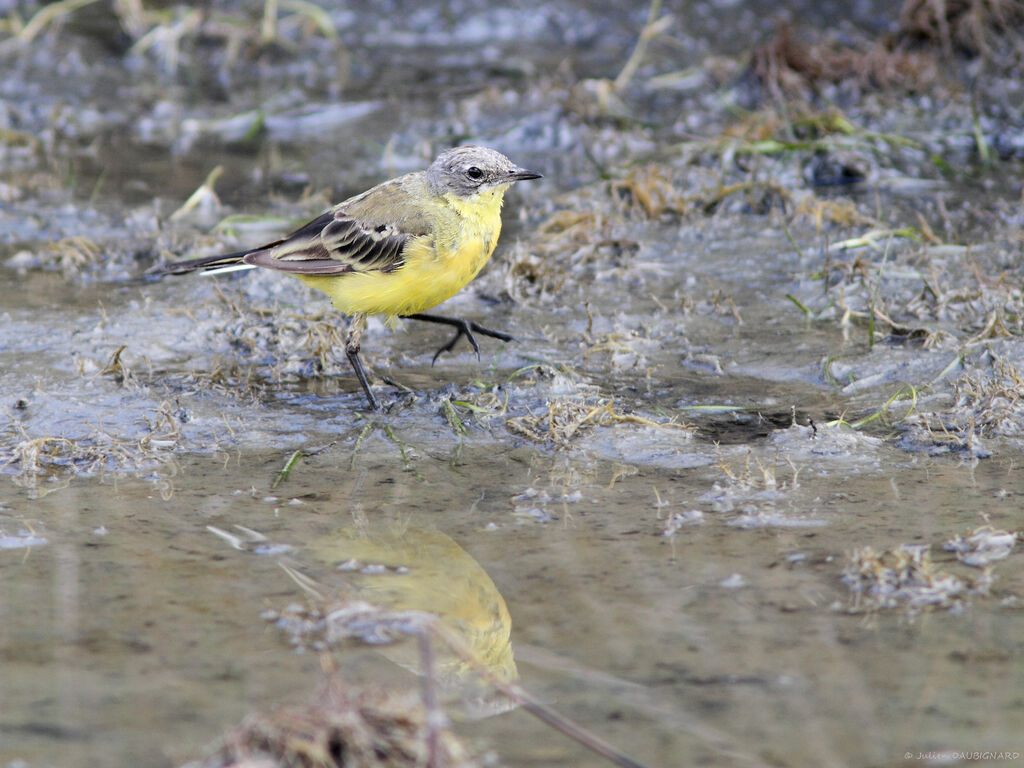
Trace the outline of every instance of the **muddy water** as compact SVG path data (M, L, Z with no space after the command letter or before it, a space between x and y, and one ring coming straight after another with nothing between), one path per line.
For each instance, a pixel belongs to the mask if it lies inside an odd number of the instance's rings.
M972 468L929 459L909 459L884 446L873 452L873 463L898 467L899 472L862 471L822 452L799 461L797 482L771 446L754 447L753 457L776 471L776 488L731 480L716 464L730 465L741 477L748 447L712 451L707 445L685 448L708 458L707 465L685 470L623 464L505 447L486 440L468 441L456 466L410 435L408 450L422 456L409 472L395 444L369 437L353 468L350 449L339 446L300 463L288 481L270 490L282 456L183 459L163 499L152 483L134 479L79 482L32 502L17 499L4 512L7 534L25 527L47 543L4 553L4 759L26 758L34 765L174 764L248 710L308 693L320 675L314 653L298 654L259 614L305 598L277 562L356 588L361 577L324 569L324 559L350 560L352 548L331 552L341 530L368 538L383 530L405 542L397 561L417 575L429 566L411 554L430 530L452 542L428 589L457 595L485 574L494 583L481 611L503 600L511 618L512 647L521 680L531 691L651 765L677 765L680 754L706 764L871 764L897 762L907 750L1015 750L1021 713L1014 659L1021 653L1020 611L1013 603L1000 608L998 597L1021 589L1019 576L1000 579L992 602L922 617L848 615L848 592L837 578L851 542L883 548L900 541L932 543L986 519L1003 526L1017 519L1021 489L1010 462L990 461ZM588 764L594 760L519 711L460 726L517 765ZM402 679L402 671L382 655L354 647L338 659L353 681ZM706 510L665 537L669 514ZM209 531L210 525L239 534L241 550ZM801 444L812 439L802 432L785 438ZM388 560L377 548L364 561ZM253 541L237 525L267 537Z
M883 173L853 197L903 214L942 212L971 246L971 260L937 246L898 262L899 248L825 257L826 242L863 234L867 226L836 227L824 233L775 209L734 202L715 213L643 217L628 209L629 194L603 195L601 183L703 131L710 139L727 89L696 103L653 87L630 94L651 127L591 114L570 86L583 77L615 77L647 12L571 3L502 14L468 7L462 17L429 9L387 24L380 15L331 7L348 63L335 43L300 24L249 67L184 50L177 71L163 57L130 54L138 78L104 47L117 41L72 27L43 38L33 52L0 52L23 80L7 79L3 203L0 208L0 766L180 766L250 712L307 700L322 680L322 635L297 631L298 618L342 603L443 615L497 678L515 682L646 765L919 765L923 762L1017 762L1024 751L1023 578L1017 549L986 570L962 564L943 545L986 524L996 531L1021 530L1019 414L1012 390L991 395L987 421L1002 431L964 434L959 409L971 396L951 380L1022 358L1011 295L1001 306L1005 334L974 338L954 301L939 320L964 344L873 338L864 321L839 322L859 291L908 305L942 285L997 274L1018 257L1012 205L1020 189L1012 165L991 172L985 185L939 178L902 195ZM463 344L431 365L447 333L410 322L394 333L375 321L363 339L374 385L389 411L371 415L337 345L339 320L323 299L272 273L143 282L141 271L171 254L211 252L269 239L380 178L423 166L437 145L468 140L492 144L547 176L509 196L505 234L489 270L443 309L514 333L514 344L482 339L480 360ZM510 766L605 765L483 685L462 660L437 647L436 679L454 729ZM653 71L685 69L708 53L755 41L764 16L756 3L736 9L753 41L723 31L714 5L697 4L650 55ZM418 691L419 650L413 638L382 645L346 639L332 652L339 674L352 685ZM908 546L929 547L931 564L911 573L887 605L870 592L855 592L852 573L879 574ZM597 211L581 244L545 229L551 211ZM728 171L700 157L682 163L678 184L689 194ZM172 214L218 164L220 197L174 219ZM838 262L856 276L891 272L896 287L845 283L837 301ZM900 104L918 132L930 130L933 114ZM775 168L782 182L801 188L802 168ZM248 140L252 109L266 110L266 123Z

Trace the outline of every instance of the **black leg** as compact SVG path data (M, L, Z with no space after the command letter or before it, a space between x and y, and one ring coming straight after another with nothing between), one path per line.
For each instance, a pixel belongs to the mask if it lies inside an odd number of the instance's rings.
M354 350L346 347L346 354L365 393L371 408L376 411L381 411L380 406L371 389L358 354L358 347Z
M359 314L352 317L345 345L346 355L365 393L371 408L375 411L381 411L380 406L371 389L359 356L361 335L366 326L366 315Z
M441 354L454 348L460 337L465 336L479 359L480 355L479 346L473 332L505 341L511 341L515 338L507 333L486 328L472 321L429 314L418 313L412 315L404 316L404 319L413 319L452 326L457 329L455 336L435 353L432 362L432 366Z

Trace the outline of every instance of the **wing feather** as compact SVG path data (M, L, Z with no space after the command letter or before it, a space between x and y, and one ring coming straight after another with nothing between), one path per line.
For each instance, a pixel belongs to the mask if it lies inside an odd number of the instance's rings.
M430 222L424 212L423 200L416 187L424 185L416 173L383 184L338 205L282 239L245 254L242 259L244 263L296 274L321 275L338 275L354 272L392 272L403 266L405 247L413 238L428 234L431 230Z

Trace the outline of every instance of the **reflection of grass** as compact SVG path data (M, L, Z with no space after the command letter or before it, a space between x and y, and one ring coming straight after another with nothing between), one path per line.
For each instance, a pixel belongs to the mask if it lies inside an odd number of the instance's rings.
M903 608L912 613L933 608L960 608L971 595L988 595L993 579L991 568L993 563L1008 556L1016 543L1019 535L984 525L945 543L945 549L956 553L957 558L963 565L981 569L981 573L976 576L969 574L959 575L948 568L933 562L927 545L904 545L879 552L869 546L856 549L850 555L850 563L843 573L842 579L852 591L848 611L854 613Z
M930 607L950 607L960 602L967 587L963 580L934 564L926 546L903 546L879 552L867 545L851 553L849 566L843 573L843 580L851 589L850 613L894 608L904 605L911 611L917 611Z
M799 487L798 477L800 470L789 457L785 457L785 461L792 473L788 481L780 479L778 472L778 455L773 463L763 463L759 458L753 457L748 449L743 466L738 468L727 462L719 450L718 467L727 479L730 491L748 493L769 490L790 490Z

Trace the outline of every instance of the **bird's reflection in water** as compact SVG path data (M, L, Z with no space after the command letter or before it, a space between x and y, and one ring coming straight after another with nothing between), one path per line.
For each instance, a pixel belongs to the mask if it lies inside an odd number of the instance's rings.
M355 525L310 542L305 550L318 567L315 579L308 575L306 566L297 571L285 568L306 590L327 622L327 637L354 636L384 642L379 652L406 669L422 674L423 651L415 641L401 636L421 633L425 618L436 617L445 636L458 638L456 643L431 642L433 677L445 691L456 693L464 702L467 716L478 718L497 714L517 706L484 679L489 675L503 683L513 683L518 677L510 639L511 619L502 595L481 565L447 535L435 529L405 525ZM455 652L450 645L462 645L462 652Z

